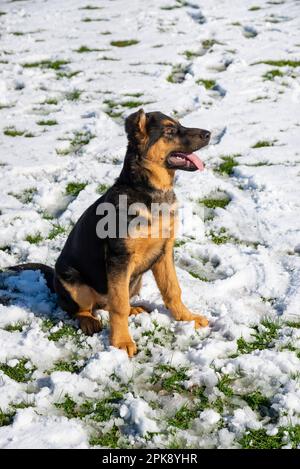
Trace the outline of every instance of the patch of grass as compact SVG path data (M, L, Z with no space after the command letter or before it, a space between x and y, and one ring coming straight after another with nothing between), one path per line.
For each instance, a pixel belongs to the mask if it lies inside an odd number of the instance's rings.
M245 433L239 442L243 449L280 449L288 443L290 443L293 449L297 448L300 443L300 425L291 426L291 425L286 427L279 427L277 434L273 435L268 435L265 429L254 430L250 430Z
M98 194L102 194L106 192L110 187L108 184L102 183L98 185L96 191Z
M96 446L114 448L118 448L118 441L121 435L119 430L117 426L113 426L113 428L107 432L92 436L89 441L90 446Z
M71 337L72 338L77 338L78 334L77 333L77 329L76 329L72 326L68 324L63 324L58 330L49 334L48 339L48 340L56 342L63 338L67 337L67 338Z
M1 11L0 12L0 16L6 15L8 13Z
M199 52L189 51L191 50L187 50L183 52L183 55L187 58L185 59L190 60L194 58L194 57L198 57L200 54Z
M180 65L177 65L173 66L171 73L167 76L166 80L170 83L174 83L172 84L178 83L182 83L185 79L185 77L188 71L188 67L183 67L185 66L178 64Z
M128 96L138 98L144 95L143 94L143 93L138 92L136 93L124 93L125 96Z
M192 271L189 271L189 274L193 277L200 280L205 282L209 282L209 279L206 277L200 275Z
M273 81L275 77L282 77L285 75L280 71L282 70L274 69L267 72L263 75L263 79L266 80Z
M270 400L259 391L253 391L255 392L245 395L241 395L242 399L248 404L251 409L257 411L259 410L261 406L270 407Z
M261 7L257 6L253 6L249 8L248 11L257 11L261 9Z
M71 145L74 151L88 144L95 136L89 131L76 131L74 134L74 136L70 142Z
M200 410L193 408L189 408L187 404L185 404L175 413L174 417L168 420L168 424L173 426L179 429L184 430L188 429L192 420L193 420L198 417L199 411Z
M18 321L18 322L6 325L3 329L9 332L22 332L23 328L27 323L23 321Z
M65 96L65 98L69 101L75 101L79 100L80 97L82 92L81 91L76 89L76 90L71 91L66 93Z
M161 364L155 367L153 376L151 379L151 383L155 384L159 382L161 388L168 392L179 392L185 389L183 382L189 378L186 373L187 369L186 367L182 367L176 368L169 365Z
M208 40L203 40L202 42L202 46L204 49L208 49L212 48L215 44L221 44L220 42L214 39L206 39Z
M4 413L0 408L0 427L11 425L13 421L14 415L15 417L15 412L8 412Z
M77 197L80 192L87 186L87 183L73 182L69 182L66 187L66 191L65 191L67 195L71 195L72 196Z
M113 34L109 31L105 31L100 33L102 35L109 35Z
M274 146L275 141L272 141L263 140L259 141L250 148L260 148Z
M37 244L43 240L43 238L40 233L36 233L35 235L27 235L25 239L27 241L31 244Z
M234 393L230 385L233 380L229 375L223 375L219 380L217 386L217 387L225 396L229 398L233 397Z
M115 47L126 47L138 44L139 42L138 40L132 39L130 40L125 40L111 41L110 44L111 45Z
M48 239L51 240L52 240L58 236L65 233L65 228L59 225L55 224L52 228L48 236Z
M10 192L9 195L11 195L18 199L21 202L25 204L31 203L35 194L37 193L37 189L33 187L31 188L26 189L20 193L14 193Z
M269 320L264 320L260 323L263 327L263 330L257 326L254 327L255 333L251 335L255 338L252 342L248 342L241 336L237 341L238 348L238 352L242 354L247 354L252 352L255 350L261 350L266 349L271 347L271 343L278 338L278 331L281 326L277 323L273 322Z
M124 107L129 108L129 109L138 107L144 105L149 104L148 102L144 102L137 100L129 100L121 103L122 107Z
M252 64L253 65L259 64L263 64L280 67L284 67L286 66L296 68L296 67L300 67L300 61L298 60L268 60L264 61L259 61Z
M58 124L58 122L57 121L53 119L48 119L50 120L41 120L37 122L37 125L44 126L53 126Z
M212 231L211 230L209 234L211 239L213 243L219 245L219 244L223 244L228 242L232 239L231 238L227 233L225 228L223 226L219 231L219 233L217 233Z
M107 49L90 48L84 44L77 49L73 52L82 53L97 52L102 51L106 51Z
M68 362L66 361L60 361L56 362L51 370L51 372L60 371L64 372L77 373L80 371L81 367L80 368L74 360L72 360Z
M8 127L3 130L4 135L12 137L23 136L25 132L26 131L22 131L15 129L17 128L11 127Z
M230 203L231 199L228 197L225 197L221 198L209 198L199 199L198 202L203 205L207 208L213 209L218 208L224 208Z
M177 239L176 241L175 239L174 246L175 248L183 246L185 244L186 244L187 241L185 240L181 240Z
M91 5L87 5L78 9L81 10L99 10L103 8L104 7L95 6Z
M228 174L226 175L231 176L232 175L234 171L234 167L238 166L238 162L236 161L235 157L240 156L239 154L232 154L234 155L222 156L221 158L223 161L217 169L216 171L217 171L223 174Z
M300 322L287 321L285 324L286 326L294 328L299 328L300 330Z
M25 68L35 68L39 67L43 69L48 69L59 70L64 66L70 63L69 62L68 60L53 60L55 61L49 60L45 60L41 61L23 64L24 69Z
M209 90L216 86L216 82L215 80L203 79L199 79L195 82L198 84L202 84L207 90Z
M69 79L73 77L78 75L78 74L82 72L79 70L75 71L58 71L57 74L57 78L67 78Z
M118 61L121 60L113 57L111 57L107 56L103 56L99 58L99 60L110 61Z
M93 18L87 17L81 20L83 22L94 22L107 21L103 18Z
M25 359L20 359L17 365L13 366L9 366L9 365L4 363L0 363L0 370L2 371L8 376L12 379L18 382L24 383L29 381L32 374L35 369L36 368L32 368L30 369L26 368L26 364L28 363L28 360L24 358Z
M45 100L42 104L55 105L59 104L58 103L58 99L56 98L49 98Z
M69 395L66 395L63 402L54 404L57 408L62 409L65 415L69 418L74 418L78 417L78 415L76 409L77 404L76 403Z

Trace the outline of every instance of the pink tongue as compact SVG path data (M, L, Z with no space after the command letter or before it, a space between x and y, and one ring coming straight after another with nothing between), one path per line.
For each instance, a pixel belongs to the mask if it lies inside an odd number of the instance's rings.
M185 154L185 157L190 161L196 166L198 170L203 171L204 169L204 164L201 160L196 154L192 153L193 154Z

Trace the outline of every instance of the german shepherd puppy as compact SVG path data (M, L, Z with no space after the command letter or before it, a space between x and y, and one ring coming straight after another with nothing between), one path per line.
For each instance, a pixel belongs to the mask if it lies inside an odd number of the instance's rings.
M181 299L181 292L174 265L173 256L174 235L176 219L176 197L173 190L175 170L195 171L203 168L203 163L193 152L207 145L210 139L210 132L202 129L184 127L177 121L159 112L145 113L142 109L128 116L125 123L125 128L128 138L128 145L122 171L112 187L84 212L73 228L55 265L54 270L40 264L28 264L13 267L11 270L39 269L44 273L48 285L57 294L58 302L62 309L78 319L82 330L86 335L91 335L101 330L101 323L95 314L96 307L108 310L110 315L110 341L112 345L126 351L131 358L138 350L129 333L128 324L128 316L142 312L143 308L130 305L130 299L140 291L143 273L151 269L165 304L176 320L183 321L195 321L195 328L207 326L208 322L204 316L195 315L186 308ZM97 224L104 216L98 214L104 204L111 204L115 208L116 220L120 219L120 195L127 195L127 205L139 203L145 207L143 213L139 213L147 223L146 233L135 229L134 235L98 237L97 232ZM160 204L165 203L171 207L168 223L168 236L158 227L158 234L154 237L150 233L152 225L161 221L159 217L154 220L150 213L152 203Z

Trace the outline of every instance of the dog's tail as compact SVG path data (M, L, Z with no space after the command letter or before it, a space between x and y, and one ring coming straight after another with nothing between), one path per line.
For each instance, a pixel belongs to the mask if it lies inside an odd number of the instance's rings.
M44 276L48 287L53 293L55 292L54 285L54 270L52 267L39 263L25 263L27 264L22 264L8 267L3 271L11 272L9 271L20 272L26 270L35 270L33 271L39 270Z

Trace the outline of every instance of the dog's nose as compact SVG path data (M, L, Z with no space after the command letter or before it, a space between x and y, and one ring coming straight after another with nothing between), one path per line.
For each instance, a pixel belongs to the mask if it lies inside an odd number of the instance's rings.
M205 130L201 130L200 133L200 138L205 141L208 142L210 138L211 133L209 131Z

